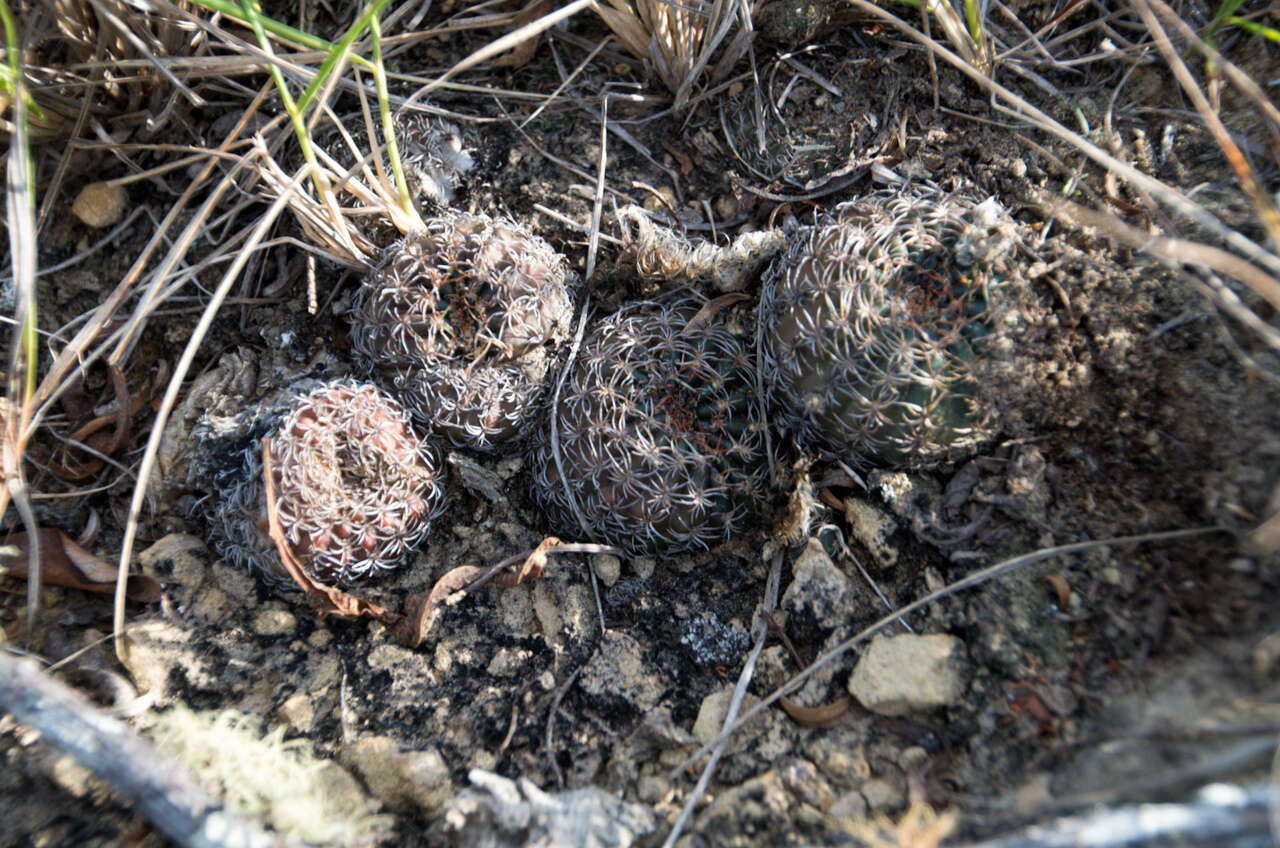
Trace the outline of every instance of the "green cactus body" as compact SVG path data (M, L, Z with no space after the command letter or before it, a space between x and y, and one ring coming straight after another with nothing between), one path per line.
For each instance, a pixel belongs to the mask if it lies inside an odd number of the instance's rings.
M805 442L855 460L893 467L928 467L965 452L990 435L987 415L972 402L985 337L992 329L992 301L1001 297L1002 284L989 271L990 249L964 220L969 205L932 193L877 195L839 207L833 217L801 230L767 272L760 306L767 392L780 420Z
M707 549L743 527L764 487L764 432L754 391L754 374L747 349L717 316L695 320L700 304L692 299L631 304L600 322L585 339L548 423L536 434L531 453L535 498L565 535L580 536L579 512L596 538L638 555ZM551 439L554 424L559 457Z
M367 279L357 295L352 314L353 344L360 362L390 385L422 425L445 435L456 445L486 450L520 433L529 410L535 407L558 343L567 340L572 313L565 262L547 243L513 223L475 215L453 214L428 221L426 230L393 245L380 267Z
M294 399L268 436L274 470L275 511L287 545L305 571L321 584L342 585L394 569L427 534L442 497L440 456L413 432L407 412L373 385L342 381L326 384ZM271 584L291 583L269 536L261 448L255 442L246 448L242 468L218 481L224 490L211 518L225 557L261 573Z

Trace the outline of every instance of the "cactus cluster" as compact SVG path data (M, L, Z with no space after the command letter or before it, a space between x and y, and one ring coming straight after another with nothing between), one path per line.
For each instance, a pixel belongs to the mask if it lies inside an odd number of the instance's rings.
M356 297L352 313L353 346L364 367L391 388L422 425L445 435L456 445L485 450L520 433L539 397L557 345L568 338L572 311L566 262L546 242L514 223L478 215L452 213L428 220L425 231L409 236L391 248L380 267L366 279Z
M371 385L337 380L292 397L267 438L273 461L274 508L287 544L305 571L318 582L338 586L395 568L428 531L441 499L441 462L437 453L413 433L408 415L396 402ZM211 521L228 559L258 572L273 584L291 581L269 536L261 446L253 442L244 449L242 468L218 481L224 486Z
M707 549L742 528L764 489L764 436L749 350L727 326L723 315L700 311L700 302L688 299L632 303L599 322L586 337L546 424L536 433L531 453L535 497L555 525L568 535L582 535L579 515L599 539L638 555Z
M990 435L988 415L974 403L984 337L992 331L1006 293L990 266L996 252L983 231L965 219L974 208L966 202L928 191L876 195L840 206L833 215L794 235L789 251L776 259L766 274L760 309L765 368L764 381L779 418L804 442L848 458L895 467L929 467L969 449Z

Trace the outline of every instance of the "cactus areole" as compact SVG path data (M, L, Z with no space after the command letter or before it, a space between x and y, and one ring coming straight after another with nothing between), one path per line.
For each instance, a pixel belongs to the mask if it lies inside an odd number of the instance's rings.
M717 317L692 322L701 304L691 299L634 303L599 322L587 336L546 425L536 434L531 454L535 497L561 532L581 536L584 521L591 536L639 555L707 549L743 527L764 487L764 437L748 349Z
M964 221L969 207L939 194L878 195L838 207L834 216L802 229L766 273L760 311L765 370L764 384L778 418L803 442L856 462L894 467L928 467L967 451L989 435L986 415L972 402L984 337L991 331L990 304L1000 285L989 270L983 237Z

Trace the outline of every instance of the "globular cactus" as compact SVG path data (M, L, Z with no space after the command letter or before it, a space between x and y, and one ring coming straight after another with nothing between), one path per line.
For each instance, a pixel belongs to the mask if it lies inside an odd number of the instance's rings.
M589 535L638 555L706 549L742 529L765 490L764 433L749 350L727 327L724 318L689 298L674 301L633 303L598 323L588 335L562 387L558 403L536 435L531 453L535 498L561 533L581 538L583 531L578 515L589 527Z
M444 207L453 202L456 192L476 164L466 148L466 137L459 126L442 117L424 111L402 110L393 115L393 125L398 153L409 195L420 209ZM385 148L381 122L376 122L375 138L370 140L364 115L357 113L343 116L341 122L319 128L316 138L318 145L328 151L342 168L355 168L355 178L367 184L379 173L377 165L366 157L370 150L381 147L381 173L390 179L393 172ZM359 194L343 191L343 204L364 202Z
M556 346L568 338L572 315L568 273L563 258L544 241L513 222L476 215L453 214L428 220L425 232L409 236L391 248L380 267L369 276L356 296L352 316L353 345L363 365L393 387L402 401L425 427L448 436L454 444L484 450L519 433L540 395Z
M765 275L760 310L766 386L779 419L804 442L852 460L894 467L929 467L969 450L991 435L989 413L973 402L987 337L1008 315L1009 290L990 266L1002 248L999 238L988 234L990 210L935 193L918 191L876 195L838 207L834 215L797 233L788 252L776 259Z
M463 177L475 167L470 153L465 149L463 135L458 126L442 118L424 112L401 111L394 117L399 150L411 197L425 197L441 205L450 203Z
M288 549L316 582L339 586L396 568L425 536L442 499L441 462L438 453L413 432L408 414L394 401L372 385L343 381L324 384L294 399L267 438L272 460L276 512ZM212 513L214 534L222 543L222 556L259 572L272 584L291 581L269 536L261 444L254 442L246 447L242 466L233 474L222 475L220 499Z

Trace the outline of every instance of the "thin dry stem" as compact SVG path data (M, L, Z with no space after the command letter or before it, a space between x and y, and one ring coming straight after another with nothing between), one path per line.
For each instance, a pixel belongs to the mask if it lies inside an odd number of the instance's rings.
M310 166L304 166L253 228L248 240L224 275L204 311L176 366L156 415L139 469L122 542L113 616L116 655L123 661L127 652L124 629L126 580L142 506L168 417L176 403L184 379L202 342L228 293L246 264L301 184L309 176ZM223 180L234 180L234 171Z
M1220 148L1234 172L1242 190L1251 202L1258 217L1274 244L1280 245L1280 211L1259 182L1253 170L1186 66L1176 51L1146 0L1130 0L1148 28L1158 48Z

